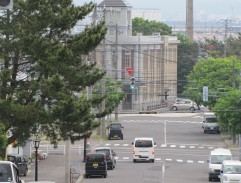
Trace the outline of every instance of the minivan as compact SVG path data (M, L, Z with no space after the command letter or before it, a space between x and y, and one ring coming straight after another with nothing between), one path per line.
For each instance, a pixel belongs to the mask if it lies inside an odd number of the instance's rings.
M153 139L154 138L144 137L138 137L134 139L134 142L132 142L133 148L133 161L134 163L138 161L149 161L154 163L155 157L155 149L156 144Z
M96 147L94 150L95 153L104 153L106 154L107 168L111 170L113 170L116 166L116 158L115 160L116 153L109 147Z
M94 175L95 176L101 176L105 178L107 177L107 167L106 154L104 153L99 153L95 152L97 153L89 153L86 155L85 170L85 178L87 178Z
M224 160L222 164L222 169L219 177L220 179L220 183L233 183L231 182L237 183L241 182L241 162L237 160Z
M216 113L211 112L207 112L205 113L204 114L203 118L203 122L202 126L204 131L204 134L208 132L215 132L219 134L220 132L220 130L218 124L217 118L215 114Z
M212 179L218 179L219 177L222 166L222 162L225 160L232 160L232 155L230 150L228 149L218 148L213 150L212 150L209 157L208 161L209 175L209 181L212 181Z
M7 161L0 161L0 183L10 183L8 182L15 183L25 183L25 181L24 180L20 180L20 178L18 177L20 177L18 168L13 162Z

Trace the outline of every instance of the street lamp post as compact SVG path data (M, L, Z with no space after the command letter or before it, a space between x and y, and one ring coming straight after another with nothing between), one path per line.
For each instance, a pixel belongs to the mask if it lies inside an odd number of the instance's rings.
M40 144L40 140L36 139L32 142L34 142L35 154L35 181L38 181L38 149Z

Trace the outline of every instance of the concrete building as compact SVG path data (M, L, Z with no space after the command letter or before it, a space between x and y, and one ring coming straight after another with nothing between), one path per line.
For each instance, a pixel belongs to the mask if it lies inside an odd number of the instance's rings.
M97 12L102 15L102 20L105 20L108 30L105 40L97 47L95 54L95 59L100 66L106 69L108 76L123 82L124 90L127 95L126 99L122 102L122 106L120 106L120 110L135 110L142 111L160 108L168 103L168 100L165 100L165 92L168 96L167 99L177 96L177 46L179 42L176 37L168 36L163 36L158 34L154 34L149 36L142 36L141 33L136 36L132 36L132 20L131 16L132 10L132 6L123 0L105 0L97 6ZM130 89L131 76L135 77L135 90ZM134 70L133 75L128 74L127 68L133 68Z

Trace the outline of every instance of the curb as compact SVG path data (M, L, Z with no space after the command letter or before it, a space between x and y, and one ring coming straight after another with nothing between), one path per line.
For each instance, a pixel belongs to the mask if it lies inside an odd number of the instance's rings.
M84 175L83 175L81 176L80 176L76 182L77 183L82 183L84 179Z

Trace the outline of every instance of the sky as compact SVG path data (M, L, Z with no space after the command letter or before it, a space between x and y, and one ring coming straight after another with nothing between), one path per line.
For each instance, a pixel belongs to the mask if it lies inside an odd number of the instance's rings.
M227 19L227 18L231 19L236 19L237 21L241 21L241 0L193 0L194 6L194 19L217 19L215 20L222 19ZM186 0L126 0L128 3L132 5L133 9L159 9L161 13L161 17L163 20L170 19L185 20L186 14ZM90 0L74 0L75 4L80 5L84 3L85 2L90 2ZM101 0L91 0L94 2L98 4L99 3L103 1Z

